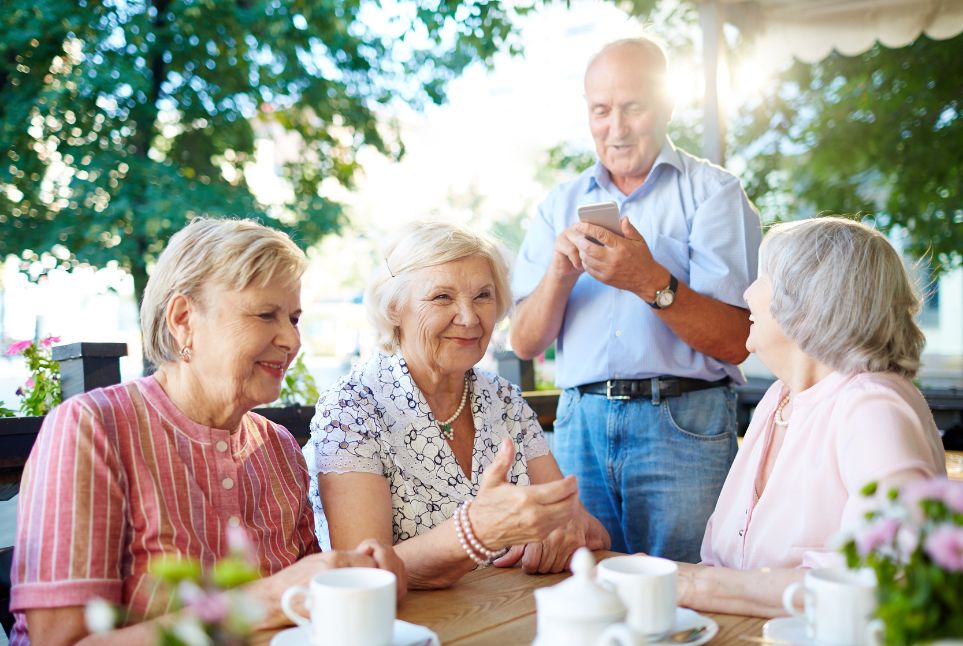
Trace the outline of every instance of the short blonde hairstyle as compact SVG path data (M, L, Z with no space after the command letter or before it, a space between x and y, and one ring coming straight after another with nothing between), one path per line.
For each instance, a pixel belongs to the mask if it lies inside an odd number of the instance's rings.
M376 266L365 293L365 303L367 315L375 330L377 346L384 352L393 353L399 349L399 334L395 313L401 309L409 296L409 287L413 272L424 268L437 266L476 255L485 258L490 265L494 283L497 321L508 313L511 302L511 293L509 285L509 267L503 250L497 242L486 236L457 225L434 221L423 221L407 226L389 242L384 251L384 257Z
M287 235L251 220L197 218L171 237L165 249L160 255L146 286L141 307L141 325L145 357L155 365L176 359L180 350L166 323L166 311L171 298L178 293L201 303L203 286L212 284L242 290L253 285L263 287L276 278L297 280L304 272L308 263L305 255Z
M770 312L789 338L805 352L835 370L847 374L859 372L892 372L911 378L917 373L925 338L915 319L922 303L898 253L880 232L857 222L839 217L820 217L772 226L760 248L760 268L770 278L773 292Z

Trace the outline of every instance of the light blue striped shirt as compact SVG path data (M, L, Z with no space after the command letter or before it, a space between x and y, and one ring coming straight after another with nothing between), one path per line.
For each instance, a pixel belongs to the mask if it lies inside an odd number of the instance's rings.
M535 290L550 264L557 235L577 221L577 206L613 200L644 237L656 261L693 290L723 302L745 308L743 292L755 278L761 233L760 216L748 199L737 178L725 170L678 149L667 139L644 184L627 197L613 184L607 171L599 162L576 179L555 188L542 203L524 238L512 275L512 289L517 302ZM570 294L557 346L555 380L560 389L614 378L637 379L666 375L714 380L728 376L741 383L745 381L739 368L693 350L663 323L649 305L630 292L610 287L583 273Z

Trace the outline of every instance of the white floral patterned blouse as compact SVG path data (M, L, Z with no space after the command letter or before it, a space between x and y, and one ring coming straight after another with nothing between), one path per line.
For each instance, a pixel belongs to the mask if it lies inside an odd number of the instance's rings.
M330 548L327 524L318 494L317 473L377 473L388 479L393 506L393 540L395 544L422 533L449 518L460 503L476 495L484 468L493 462L499 445L508 436L516 447L515 459L509 473L510 483L528 485L527 462L548 453L550 448L534 413L522 397L519 389L503 378L476 367L469 372L470 408L476 431L473 450L471 481L465 479L424 397L409 375L408 367L401 355L378 354L354 369L320 396L311 425L311 437L303 450L311 476L309 495L314 509L317 536L323 549Z

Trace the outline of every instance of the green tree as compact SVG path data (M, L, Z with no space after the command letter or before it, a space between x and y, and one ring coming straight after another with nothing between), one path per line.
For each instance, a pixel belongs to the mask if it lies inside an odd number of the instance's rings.
M963 35L941 42L922 36L906 48L892 49L877 45L861 56L847 57L834 53L815 65L795 63L743 117L734 134L733 153L745 159L748 167L742 178L749 194L770 219L793 219L821 213L862 213L884 231L899 227L908 232L908 252L917 257L929 257L936 272L960 266L963 249L963 65Z
M405 150L390 116L393 106L443 102L446 84L474 60L488 63L499 49L517 50L512 21L525 10L483 0L386 4L362 0L3 0L0 24L0 258L17 253L25 264L50 251L61 269L115 262L132 274L138 300L144 291L148 268L172 233L200 214L252 216L288 232L306 246L339 227L345 216L328 189L349 188L359 169L358 152L365 146L397 158ZM281 204L261 204L248 184L243 169L254 158L255 134L261 127L292 143L280 172L293 190Z

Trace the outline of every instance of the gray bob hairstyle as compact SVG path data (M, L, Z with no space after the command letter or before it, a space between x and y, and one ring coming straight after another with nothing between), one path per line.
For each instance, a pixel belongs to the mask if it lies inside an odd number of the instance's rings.
M300 278L308 265L305 255L286 234L262 225L252 220L198 218L172 236L158 260L148 281L141 306L141 323L145 357L155 365L176 359L180 350L166 324L166 309L174 294L182 294L198 302L203 302L203 288L212 284L239 290L255 285L263 287L276 278L295 280Z
M390 240L384 251L384 259L376 267L369 281L364 300L368 317L375 330L377 346L384 352L393 353L399 348L399 337L395 314L403 305L409 294L408 288L414 271L463 259L475 255L483 257L489 262L493 278L497 316L496 320L503 318L508 312L511 302L508 264L500 245L488 237L461 226L435 221L423 221L406 226Z
M919 369L924 336L914 319L920 308L920 299L897 252L880 232L857 222L839 217L820 217L775 225L767 233L760 250L761 271L769 276L772 286L771 313L789 338L805 352L836 371L848 374L859 372L892 372L912 378Z

